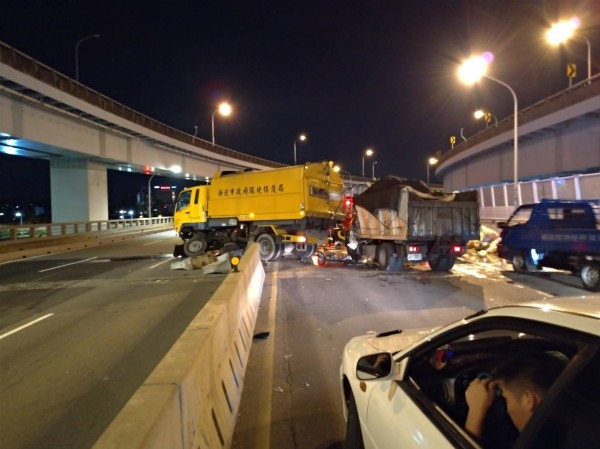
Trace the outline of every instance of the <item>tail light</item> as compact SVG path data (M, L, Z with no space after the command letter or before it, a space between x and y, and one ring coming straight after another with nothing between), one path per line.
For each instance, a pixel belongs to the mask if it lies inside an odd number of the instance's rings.
M460 245L455 244L451 246L451 252L455 254L461 254L464 252L462 246Z
M421 250L420 246L416 245L409 245L408 248L408 253L420 253L421 251Z

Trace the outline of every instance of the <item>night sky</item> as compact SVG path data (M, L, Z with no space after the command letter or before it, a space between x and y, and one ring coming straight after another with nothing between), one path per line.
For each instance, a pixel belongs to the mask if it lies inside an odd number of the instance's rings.
M97 33L101 36L81 43L79 54L80 82L135 110L192 135L198 127L198 137L211 140L211 115L220 101L228 100L235 110L230 118L216 118L216 143L241 152L289 164L293 163L293 142L302 131L309 139L297 145L299 162L332 159L353 175L360 175L363 150L371 146L376 154L365 162L365 172L370 177L374 160L376 177L392 174L413 179L426 179L426 159L437 151L448 151L450 135L469 137L485 127L484 123L473 118L472 111L482 108L490 111L500 119L512 114L513 100L507 89L486 79L471 89L460 84L455 73L460 62L472 54L490 51L496 56L488 74L509 84L518 95L520 110L568 86L566 63L577 63L580 82L587 71L587 46L577 39L559 48L551 48L544 39L545 28L557 20L577 15L582 23L580 30L592 43L592 74L600 72L600 1L485 0L469 1L442 0L284 1L91 1L0 0L0 40L53 68L75 79L75 45L81 38ZM39 168L31 162L0 155L0 196L5 196Z

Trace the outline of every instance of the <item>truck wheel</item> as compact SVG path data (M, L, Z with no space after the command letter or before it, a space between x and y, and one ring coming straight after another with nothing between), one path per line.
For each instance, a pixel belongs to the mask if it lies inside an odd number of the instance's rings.
M295 248L292 250L292 254L297 258L300 259L304 259L309 258L314 254L316 249L316 245L314 244L307 244L309 243L305 244L305 250L299 250Z
M283 249L283 245L277 245L273 236L267 233L263 233L257 237L256 242L259 246L259 250L261 259L266 262L273 261L280 257Z
M513 257L511 261L513 266L514 271L521 272L522 272L526 271L525 256L524 258L523 254L519 253Z
M186 256L190 257L199 255L204 253L208 245L205 236L201 234L196 234L184 241L184 252Z
M378 260L380 270L387 270L390 264L391 258L395 251L395 247L393 243L385 242L378 245L377 250L377 262Z
M454 256L446 255L441 255L428 259L428 263L432 271L441 272L446 272L451 270L454 264L456 259Z
M582 282L585 288L590 291L600 291L600 263L595 262L584 266L581 271L581 276Z

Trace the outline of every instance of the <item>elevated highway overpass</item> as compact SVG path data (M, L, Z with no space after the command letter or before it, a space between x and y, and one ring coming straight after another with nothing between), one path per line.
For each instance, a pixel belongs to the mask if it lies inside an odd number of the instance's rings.
M108 209L106 169L136 172L166 172L171 166L181 167L181 177L202 181L218 170L261 169L280 167L284 165L216 145L170 127L135 111L61 74L0 41L0 152L49 159L51 174L52 222L107 220ZM543 100L519 112L519 202L534 201L544 197L600 198L600 74L585 82ZM513 119L509 117L456 146L442 156L435 172L447 191L476 188L480 190L483 218L504 218L515 206L507 187L513 180Z
M543 198L584 199L600 199L600 74L555 94L518 112L518 203L536 202ZM482 209L482 217L490 219L504 219L514 208L513 184L514 180L514 116L509 116L457 145L441 157L435 173L443 182L445 191L479 189Z
M106 169L112 169L131 172L168 172L171 167L178 166L181 170L180 176L194 180L203 180L220 170L261 169L279 167L284 165L216 145L170 127L124 106L33 59L0 41L0 151L10 154L49 159L51 172L52 217L54 222L104 220L108 218Z

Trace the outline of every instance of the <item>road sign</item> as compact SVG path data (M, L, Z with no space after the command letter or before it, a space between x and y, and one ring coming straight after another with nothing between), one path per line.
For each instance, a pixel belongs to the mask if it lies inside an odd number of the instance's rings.
M568 64L567 65L567 77L571 78L575 78L576 76L576 64L570 63Z

